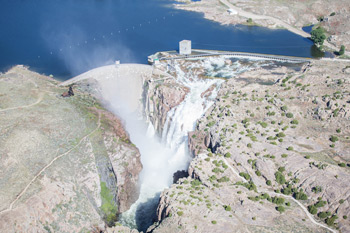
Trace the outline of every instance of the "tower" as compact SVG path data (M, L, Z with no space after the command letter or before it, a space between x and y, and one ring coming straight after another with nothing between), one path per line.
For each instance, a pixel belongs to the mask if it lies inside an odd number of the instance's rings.
M191 40L183 40L179 42L179 54L186 55L192 54L191 53Z

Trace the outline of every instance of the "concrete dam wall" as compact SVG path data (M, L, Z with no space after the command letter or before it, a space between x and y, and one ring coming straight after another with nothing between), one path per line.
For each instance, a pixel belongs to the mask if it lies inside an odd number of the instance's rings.
M81 82L85 80L89 83L96 84L98 85L92 85L96 90L93 92L97 92L103 100L114 105L118 104L116 101L120 103L118 107L120 107L129 112L133 112L141 109L143 86L145 81L151 78L153 70L151 65L135 64L118 64L114 65L110 65L97 68L86 72L73 78L61 83L60 86L68 86L72 84Z

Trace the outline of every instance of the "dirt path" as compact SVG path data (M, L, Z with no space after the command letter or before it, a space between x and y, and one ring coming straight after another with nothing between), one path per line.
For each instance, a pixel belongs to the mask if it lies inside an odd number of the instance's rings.
M20 106L14 107L3 109L0 110L0 112L4 112L6 111L18 109L23 108L28 108L34 106L38 104L43 100L44 94L43 92L42 92L38 94L38 98L37 101L29 105Z
M52 165L55 161L64 156L68 154L73 150L78 147L81 143L83 141L91 135L97 130L100 128L101 124L101 113L99 113L98 122L98 124L96 128L88 134L86 135L82 138L80 140L76 145L67 151L57 156L53 159L52 159L50 163L49 163L39 171L20 193L16 196L16 198L12 201L7 209L0 211L0 215L13 209L13 205L24 195L27 190L37 179L44 171Z
M308 211L306 207L302 205L302 203L290 196L285 195L283 194L277 193L270 191L261 191L257 190L258 193L267 193L270 195L272 195L286 198L287 199L291 200L299 205L305 213L312 223L316 224L317 225L330 231L331 232L336 233L338 232L333 229L331 229L331 228L316 221L313 217ZM239 174L228 162L224 157L223 160L233 173L243 181L245 181L245 179L239 175Z

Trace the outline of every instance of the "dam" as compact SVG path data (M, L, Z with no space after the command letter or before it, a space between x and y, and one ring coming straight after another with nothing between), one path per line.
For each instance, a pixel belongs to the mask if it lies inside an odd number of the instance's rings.
M144 231L154 222L154 216L158 203L160 193L173 183L173 174L179 171L187 170L192 157L188 147L188 133L195 130L197 120L211 107L224 80L216 77L207 79L190 72L185 72L180 64L183 59L201 60L213 56L224 60L228 57L250 59L259 66L260 61L254 62L255 59L271 61L296 62L308 62L309 59L290 57L280 57L272 55L268 56L263 54L246 54L221 51L197 50L193 49L190 54L179 54L175 51L170 53L160 52L149 57L152 65L136 64L115 64L94 69L61 83L62 87L75 84L88 83L93 92L108 108L122 119L132 142L136 145L140 152L143 168L140 178L140 195L138 200L133 204L129 210L121 214L119 221L124 225ZM171 89L179 85L187 89L182 100L175 106L165 111L165 122L154 121L153 111L160 111L168 100L160 94L158 88L163 85ZM155 97L156 106L147 112L146 105ZM239 69L231 67L230 72L239 74ZM165 68L170 65L172 67L171 72L167 73ZM148 103L144 102L147 98Z

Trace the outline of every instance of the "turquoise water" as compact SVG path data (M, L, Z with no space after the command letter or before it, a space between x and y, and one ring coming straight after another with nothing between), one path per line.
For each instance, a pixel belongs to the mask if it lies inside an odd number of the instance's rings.
M249 26L223 26L218 23L206 20L198 13L177 10L172 8L172 1L162 0L72 0L13 0L11 1L2 1L0 12L0 70L3 71L16 64L24 64L41 73L51 74L60 79L66 79L95 67L111 63L118 59L124 62L147 63L147 56L158 51L178 49L178 41L185 39L192 40L194 48L252 52L310 57L315 56L322 56L322 54L316 54L311 41L284 30L271 30L259 27Z

